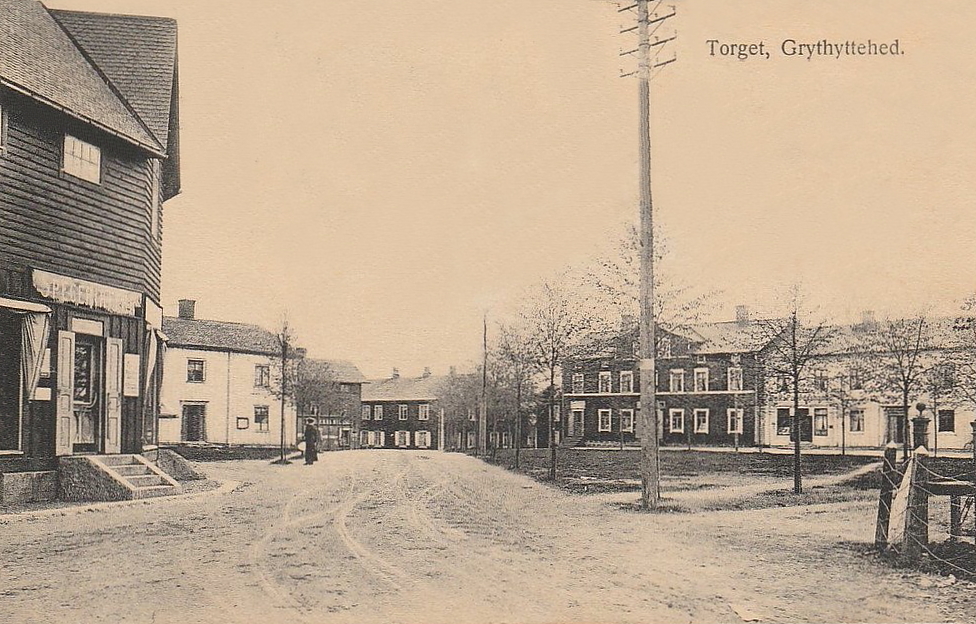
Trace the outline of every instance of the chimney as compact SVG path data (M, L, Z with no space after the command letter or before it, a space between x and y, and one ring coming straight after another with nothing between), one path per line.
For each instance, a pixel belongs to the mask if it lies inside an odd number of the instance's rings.
M425 367L423 373L422 378L427 378L431 376L431 371L429 367Z
M744 305L737 305L735 308L736 322L743 325L748 323L750 320L750 315L748 306Z
M865 330L872 330L877 328L877 322L875 318L874 311L870 310L866 310L861 312L861 320L860 327Z
M391 379L398 379L400 375L399 376L399 372L398 368L393 368Z
M185 299L180 299L178 302L178 314L179 318L184 319L193 320L195 317L195 300Z

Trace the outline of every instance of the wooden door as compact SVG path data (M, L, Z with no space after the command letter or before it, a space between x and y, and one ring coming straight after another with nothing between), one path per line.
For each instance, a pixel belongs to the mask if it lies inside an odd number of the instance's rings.
M105 388L106 422L104 452L110 454L121 453L121 448L122 392L123 359L122 340L118 338L107 338L106 343Z
M58 339L56 419L56 455L71 455L74 436L74 415L73 411L75 336L73 332L61 330L58 334Z

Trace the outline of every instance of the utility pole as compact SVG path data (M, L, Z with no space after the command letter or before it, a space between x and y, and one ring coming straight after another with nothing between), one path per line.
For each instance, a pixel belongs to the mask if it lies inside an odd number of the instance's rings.
M487 311L483 316L483 342L482 375L482 385L480 401L480 415L478 421L479 430L478 433L478 446L479 454L483 457L487 455Z
M656 406L655 367L656 350L654 312L654 256L653 211L651 188L650 95L651 68L671 63L674 59L658 63L652 61L651 48L662 46L672 39L657 37L651 42L651 23L655 24L655 32L665 20L674 15L673 7L664 15L650 15L649 0L637 0L635 4L620 10L637 9L638 48L639 138L639 162L641 259L640 344L640 404L641 440L640 467L642 487L641 506L644 511L658 507L660 496L658 418ZM662 4L657 0L655 8Z
M280 409L281 413L280 442L280 464L286 464L285 449L285 407L288 388L287 362L289 347L289 330L287 320L283 324L281 334L281 380Z

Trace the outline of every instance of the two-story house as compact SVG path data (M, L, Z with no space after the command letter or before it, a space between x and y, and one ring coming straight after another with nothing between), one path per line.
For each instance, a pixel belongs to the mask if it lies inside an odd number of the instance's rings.
M169 19L50 10L36 0L0 0L0 353L0 474L31 473L46 484L59 466L59 456L137 453L155 443L161 322L160 287L163 203L180 191L178 127L177 24Z
M434 449L442 447L441 437L443 416L438 405L440 395L445 383L445 377L432 375L428 369L420 378L408 378L400 376L397 370L390 378L372 381L363 386L360 425L360 448Z
M759 349L754 325L745 308L739 307L736 321L696 324L674 331L658 330L655 386L659 438L664 444L713 445L756 445L756 422L761 372L755 360ZM566 444L610 445L635 443L639 439L640 381L637 326L627 323L619 332L594 336L592 347L563 366L563 386Z
M281 352L276 336L267 330L253 324L195 319L195 300L179 300L179 317L164 317L163 330L168 340L164 359L165 373L162 384L159 429L160 443L204 442L234 445L273 446L280 444L282 420L284 418L286 444L296 443L296 410L291 401L285 401L283 415L281 401L275 391L279 368L275 367Z

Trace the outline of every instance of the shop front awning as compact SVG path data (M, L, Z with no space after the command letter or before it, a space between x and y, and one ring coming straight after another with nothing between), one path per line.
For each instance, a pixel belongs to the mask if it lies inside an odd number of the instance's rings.
M25 312L51 314L52 310L48 306L37 303L0 297L0 308L5 308L17 312Z

